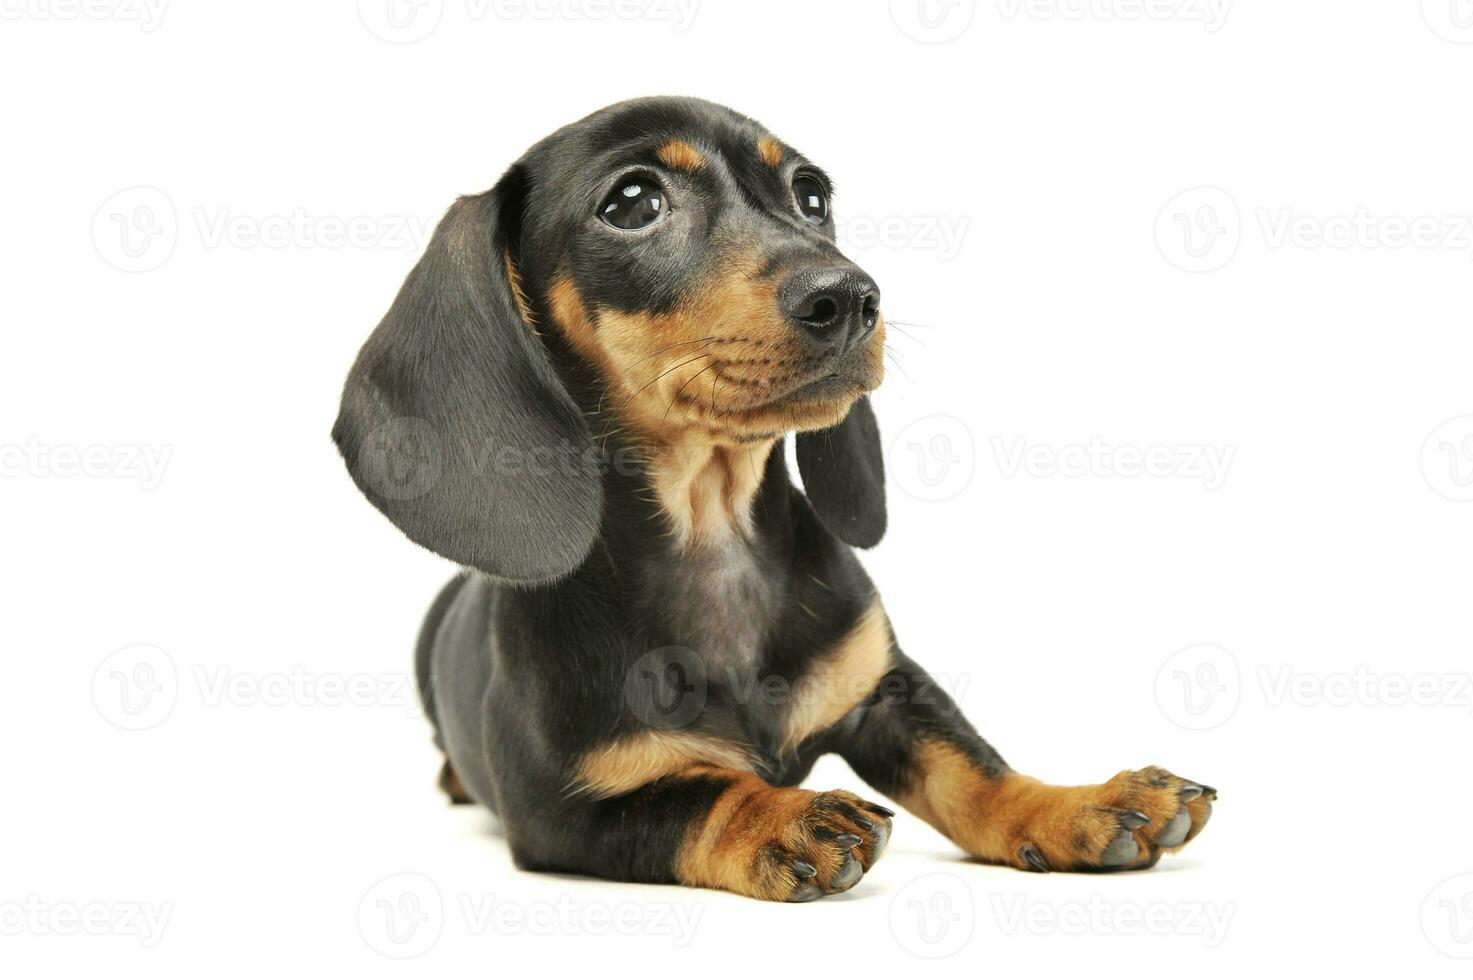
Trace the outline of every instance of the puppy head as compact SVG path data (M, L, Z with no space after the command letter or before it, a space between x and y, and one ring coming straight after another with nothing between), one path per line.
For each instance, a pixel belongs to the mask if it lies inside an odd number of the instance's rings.
M519 583L554 580L581 565L598 533L602 507L600 463L585 415L606 411L644 440L689 439L740 445L799 430L797 460L819 518L840 538L859 547L878 542L885 522L879 435L865 394L881 381L883 329L877 286L836 250L827 176L748 118L698 99L650 99L615 105L558 131L531 148L490 191L453 204L384 319L366 342L347 380L334 436L358 488L413 540L453 560ZM604 389L594 409L568 393L566 355L594 372Z
M559 132L530 151L521 163L530 176L518 271L535 313L597 371L607 388L604 403L651 439L695 436L737 443L776 437L785 431L822 429L842 421L856 399L877 386L883 377L883 326L876 283L836 249L829 179L819 168L754 122L730 110L701 101L660 99L616 105Z

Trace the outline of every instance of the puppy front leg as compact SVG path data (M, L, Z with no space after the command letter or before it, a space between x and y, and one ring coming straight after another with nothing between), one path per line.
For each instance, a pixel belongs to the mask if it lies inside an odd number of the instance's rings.
M1029 870L1120 870L1153 866L1163 852L1177 849L1198 834L1209 819L1216 790L1184 779L1158 767L1122 771L1103 783L1079 786L1052 785L1015 772L964 718L951 698L915 663L897 652L894 665L839 750L862 778L935 827L975 858Z
M892 812L844 791L817 792L773 786L745 771L694 765L614 798L594 801L572 821L581 832L563 837L556 852L540 860L517 855L523 867L575 872L627 880L660 881L722 889L765 900L802 902L850 889L879 857L890 835Z

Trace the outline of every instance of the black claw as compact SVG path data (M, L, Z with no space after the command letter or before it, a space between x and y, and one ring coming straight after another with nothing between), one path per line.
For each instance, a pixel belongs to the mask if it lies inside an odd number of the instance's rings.
M1035 846L1030 843L1023 845L1020 851L1020 855L1023 859L1035 872L1049 873L1051 869L1047 862Z
M849 848L862 843L863 838L856 834L846 832L838 835L833 839L840 847Z
M1216 798L1218 792L1214 787L1203 784L1201 787L1204 795L1210 800Z
M1118 822L1121 827L1127 830L1134 830L1144 826L1150 823L1150 817L1139 811L1127 811L1119 817Z
M1204 791L1204 787L1194 784L1190 784L1181 788L1179 792L1179 798L1184 802L1192 800L1201 795Z
M895 815L895 811L879 805L871 803L865 805L871 810L886 818L890 818Z
M816 868L812 865L804 861L796 860L791 864L799 880L811 878L815 876L817 872Z
M861 817L855 817L854 820L861 828L867 832L874 830L874 823Z

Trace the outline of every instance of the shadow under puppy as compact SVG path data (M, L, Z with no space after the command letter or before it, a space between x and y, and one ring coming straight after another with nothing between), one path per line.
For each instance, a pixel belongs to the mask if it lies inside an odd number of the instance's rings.
M441 783L456 801L479 801L498 813L519 867L720 888L763 899L804 901L851 888L882 854L894 813L849 792L796 789L819 755L837 751L866 782L933 825L976 858L1036 871L1144 868L1203 829L1216 792L1155 767L1121 772L1101 785L1053 786L1014 772L898 645L874 588L850 549L877 544L886 524L880 437L867 394L882 382L884 329L878 286L836 248L828 176L796 150L735 111L695 99L656 98L612 105L539 141L486 193L457 200L350 371L334 435L358 488L412 540L466 567L432 604L417 649L421 691L447 759ZM793 431L804 492L790 483L781 442Z

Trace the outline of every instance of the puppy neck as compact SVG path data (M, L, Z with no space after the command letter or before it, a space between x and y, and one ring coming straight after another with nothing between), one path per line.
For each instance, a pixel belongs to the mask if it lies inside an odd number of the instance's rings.
M607 379L620 373L591 340L593 324L571 284L564 277L552 288L553 321L561 326L555 339L572 392L606 452L622 460L624 450L631 450L640 460L643 477L673 539L681 550L700 545L722 545L750 538L753 528L752 505L763 482L769 456L781 437L776 434L748 437L689 420L684 412L676 413L645 385L631 393L613 387Z
M769 455L777 441L775 437L749 443L727 443L692 433L676 433L654 441L647 448L649 462L647 472L654 495L676 541L682 548L726 543L736 538L748 538L752 531L752 505L763 479Z

